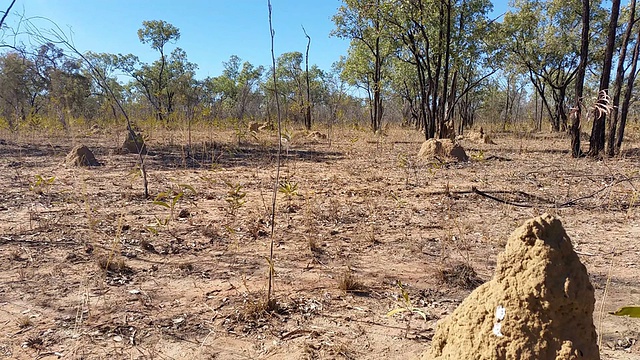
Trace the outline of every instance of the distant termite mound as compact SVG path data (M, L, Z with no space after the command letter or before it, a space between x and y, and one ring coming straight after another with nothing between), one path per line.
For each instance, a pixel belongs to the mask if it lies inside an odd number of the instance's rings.
M596 331L593 323L594 293L586 268L580 261L560 221L551 215L546 214L527 221L510 236L505 249L498 257L496 272L493 279L474 290L453 313L438 323L430 350L422 354L421 360L466 359L556 359L600 359Z
M122 151L125 153L139 154L138 153L144 154L148 153L144 139L141 134L137 134L132 131L130 132L128 131L124 142L122 146Z
M469 159L463 147L457 143L449 139L429 139L423 143L417 157L429 160L437 158L443 160L443 159L459 161L468 161Z
M65 164L73 166L99 166L101 165L96 159L93 153L87 146L83 145L77 145L70 151L66 157Z
M477 143L491 144L494 145L496 144L491 136L485 133L482 127L481 126L478 132L471 132L466 136L468 139Z

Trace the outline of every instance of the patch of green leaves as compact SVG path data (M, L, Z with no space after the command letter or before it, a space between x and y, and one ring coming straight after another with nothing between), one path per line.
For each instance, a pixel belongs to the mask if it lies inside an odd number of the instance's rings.
M44 177L39 174L35 176L34 181L29 185L29 190L41 195L48 192L49 188L53 185L55 181L55 177Z
M235 215L237 210L243 206L246 202L246 193L243 189L243 187L240 183L236 184L228 181L224 181L228 188L227 195L225 199L228 205L228 211L230 215Z
M298 195L298 183L294 182L289 179L285 179L284 181L279 184L278 192L282 193L286 198L290 200L290 199Z
M427 322L427 315L425 311L417 307L413 306L408 293L403 287L401 282L399 280L397 284L401 291L401 297L398 302L397 306L386 314L387 317L391 317L397 314L407 312L411 314L415 314L421 316Z
M626 316L634 318L640 318L640 306L626 306L620 308L614 312L609 313L617 316Z

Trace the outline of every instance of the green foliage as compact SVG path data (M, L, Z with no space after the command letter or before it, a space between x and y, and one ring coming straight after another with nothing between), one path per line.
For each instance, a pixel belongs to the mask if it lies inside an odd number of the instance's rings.
M225 199L228 205L228 213L233 216L235 216L237 210L243 206L246 202L245 198L246 194L243 190L243 186L240 184L235 184L225 180L225 184L227 185L228 189L227 195Z
M626 316L634 318L640 318L640 306L626 306L620 308L614 312L609 313L617 316Z
M39 195L48 194L50 187L55 183L55 177L44 177L39 174L35 176L34 182L33 180L29 186L29 190L34 192Z
M476 152L471 154L471 156L472 160L481 162L485 160L485 154L483 150L479 150Z
M293 197L298 195L297 190L298 192L298 183L294 182L289 179L286 179L280 183L278 188L278 192L282 193L288 200L291 200Z
M174 216L176 206L182 198L189 194L193 195L197 194L196 190L190 185L186 184L176 184L174 190L173 188L169 191L160 193L153 199L153 204L165 208L169 210L169 215L161 219L154 215L156 223L148 225L146 227L151 233L158 234L158 227L169 227L170 223Z
M391 317L397 314L402 313L408 313L418 315L426 321L427 319L427 315L425 311L419 308L413 306L408 293L403 287L401 282L399 280L397 284L401 292L401 297L398 302L397 307L387 313L386 316Z
M143 44L150 43L152 48L162 53L164 46L171 41L177 41L180 37L180 32L178 28L167 22L162 20L154 20L150 21L143 21L143 27L137 31L139 39Z

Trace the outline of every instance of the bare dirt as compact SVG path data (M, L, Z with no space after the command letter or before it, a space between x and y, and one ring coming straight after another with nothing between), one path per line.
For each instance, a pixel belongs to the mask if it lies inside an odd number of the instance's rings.
M603 359L640 359L640 321L607 314L623 305L640 304L640 210L640 140L630 137L624 157L601 160L570 158L569 139L561 134L491 133L496 145L461 140L470 159L466 162L443 163L416 157L423 140L415 131L391 128L386 136L374 136L363 130L322 131L328 138L296 136L285 144L276 212L273 255L275 307L264 304L269 269L270 211L276 164L276 135L261 131L238 142L233 132L211 128L197 128L192 135L193 148L185 148L187 133L147 128L147 165L151 198L144 199L135 154L122 154L123 132L84 131L73 136L20 136L3 133L0 147L0 359L236 359L414 359L430 347L436 322L450 314L472 290L495 274L497 254L504 249L508 235L527 219L547 212L559 216L595 288L594 323L601 342L600 354ZM65 155L78 143L88 145L103 167L64 167Z

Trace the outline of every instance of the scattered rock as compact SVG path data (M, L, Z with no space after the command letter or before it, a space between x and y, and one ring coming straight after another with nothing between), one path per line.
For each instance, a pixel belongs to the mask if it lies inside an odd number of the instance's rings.
M452 159L458 161L468 161L469 159L463 147L449 139L429 139L423 143L417 157L428 159L443 158Z
M593 313L595 301L594 290L585 267L580 261L560 221L551 215L546 214L530 220L512 233L503 252L498 257L496 272L493 279L474 290L451 315L438 323L430 350L422 354L421 360L466 359L599 359L596 331L593 322Z
M99 166L101 165L96 159L94 155L90 149L84 145L76 145L66 157L65 164L73 166Z
M307 137L308 138L315 140L325 140L327 139L327 135L322 133L318 131L313 131L308 134Z

